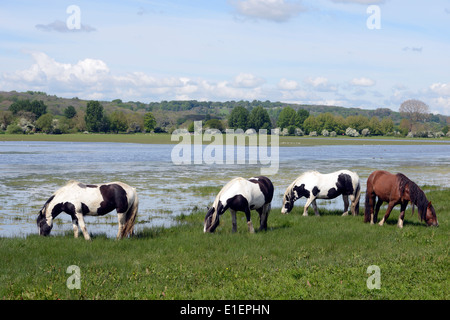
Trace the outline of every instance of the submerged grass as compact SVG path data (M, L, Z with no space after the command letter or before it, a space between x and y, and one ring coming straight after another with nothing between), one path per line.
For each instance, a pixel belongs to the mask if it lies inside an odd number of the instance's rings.
M362 215L342 217L338 211L323 211L321 216L302 217L298 206L290 215L281 215L279 208L272 209L268 222L268 232L248 233L244 215L238 212L238 231L234 235L231 231L231 216L226 212L221 220L221 224L214 234L203 234L204 210L178 217L178 225L170 228L155 227L143 230L134 238L117 241L100 234L93 236L93 240L76 239L69 233L63 236L41 237L35 235L24 238L0 238L0 299L290 299L449 299L449 257L450 189L443 190L429 187L426 196L432 200L437 212L440 226L436 228L429 228L408 210L403 230L396 227L398 211L394 211L384 226L364 224ZM366 283L368 278L367 268L372 265L379 266L381 273L381 289L368 290ZM65 273L71 264L80 267L81 288L69 290L66 283L72 273ZM257 213L253 212L252 217L255 228L259 222Z

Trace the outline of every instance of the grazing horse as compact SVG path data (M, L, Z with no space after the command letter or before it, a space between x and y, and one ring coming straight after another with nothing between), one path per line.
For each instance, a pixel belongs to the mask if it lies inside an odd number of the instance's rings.
M260 219L260 230L267 230L267 221L271 206L271 202L273 197L274 189L272 182L267 177L261 176L253 177L248 180L240 177L232 180L225 185L217 195L212 207L208 211L205 217L204 224L204 232L214 232L219 224L219 216L229 209L232 216L232 231L236 232L237 228L236 217L236 211L242 211L245 213L249 232L254 234L254 230L251 219L251 210L255 210L259 213Z
M398 221L398 227L402 228L406 208L409 201L412 203L412 214L414 214L414 206L418 206L418 213L421 220L425 220L428 226L438 226L438 223L435 211L431 203L427 199L424 192L418 186L418 185L401 173L393 174L382 170L378 170L371 173L367 180L367 188L365 200L365 215L364 222L376 223L379 209L383 202L388 202L388 207L385 215L379 223L381 227L389 216L394 206L401 203L400 215ZM374 213L374 208L376 197L378 198Z
M117 238L122 238L133 234L134 224L138 209L138 197L135 188L121 182L115 182L97 185L86 184L71 180L64 186L56 191L47 201L41 209L37 218L37 225L39 230L39 234L45 236L49 235L53 225L53 219L63 211L71 216L75 239L79 233L78 225L80 227L85 239L91 240L84 221L84 215L97 216L104 215L116 209L118 217L118 229Z
M316 203L316 199L333 199L341 195L343 196L344 204L344 211L343 216L348 215L349 197L351 202L351 212L354 216L359 214L360 184L358 175L354 172L347 170L341 170L327 174L322 174L316 171L307 171L300 175L286 190L283 199L283 203L281 211L282 214L289 213L293 208L294 202L302 197L306 197L307 201L304 207L303 216L308 216L308 207L312 204L314 209L315 215L319 215L318 209Z

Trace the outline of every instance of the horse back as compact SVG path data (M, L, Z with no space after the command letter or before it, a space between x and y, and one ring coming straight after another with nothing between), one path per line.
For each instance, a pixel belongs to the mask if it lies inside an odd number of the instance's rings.
M394 198L399 198L400 196L398 180L396 175L386 171L382 170L378 170L371 173L368 178L367 183L367 189L374 193L378 196L381 200L389 202Z

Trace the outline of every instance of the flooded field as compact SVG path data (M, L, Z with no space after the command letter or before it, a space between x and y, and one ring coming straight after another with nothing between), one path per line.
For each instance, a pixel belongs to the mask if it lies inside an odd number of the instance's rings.
M248 177L260 175L260 164L197 164L175 165L170 156L175 145L161 144L54 142L4 142L0 143L0 237L21 236L37 233L36 218L39 210L52 193L70 180L78 180L87 184L122 181L137 188L140 200L137 230L150 226L169 226L173 223L173 217L182 213L186 214L211 204L222 185L237 176ZM365 181L373 170L380 169L403 173L420 185L448 186L450 182L450 143L434 145L355 145L292 147L279 147L279 168L276 174L269 176L276 188L272 207L280 207L285 188L303 171L314 170L326 173L342 169L354 170L360 175L364 201ZM110 237L115 237L117 230L117 216L114 212L102 217L86 217L87 229L94 234L103 233ZM71 230L70 217L63 213L56 218L52 234L58 234ZM317 200L319 208L343 208L342 197L331 201ZM300 199L295 205L304 205L305 199ZM280 214L277 209L270 214Z

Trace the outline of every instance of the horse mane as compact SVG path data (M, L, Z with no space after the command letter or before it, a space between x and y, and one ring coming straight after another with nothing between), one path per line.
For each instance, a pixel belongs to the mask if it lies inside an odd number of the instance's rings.
M212 221L214 221L217 219L218 211L218 204L220 200L221 195L226 191L229 189L229 185L230 185L236 181L244 178L238 177L236 178L235 178L230 181L220 190L215 199L212 207L214 210Z
M403 196L407 184L409 188L410 200L412 204L412 212L414 215L414 204L418 209L419 219L424 220L426 216L427 208L429 202L425 194L421 188L414 182L401 173L397 173L397 177L399 181L399 185L400 195Z

